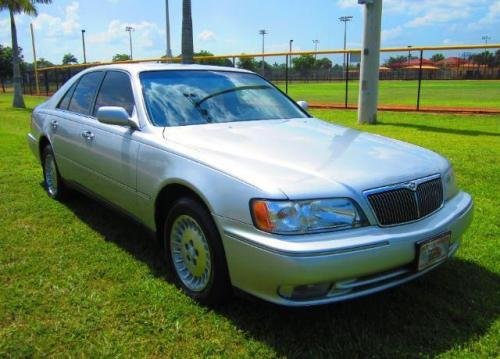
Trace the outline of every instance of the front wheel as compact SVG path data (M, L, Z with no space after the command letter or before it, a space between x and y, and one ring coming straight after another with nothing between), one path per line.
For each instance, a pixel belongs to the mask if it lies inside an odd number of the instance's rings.
M203 304L213 305L223 302L230 296L231 289L223 247L219 234L209 213L198 201L190 198L182 198L173 205L166 219L164 229L164 239L165 257L176 282L189 296Z

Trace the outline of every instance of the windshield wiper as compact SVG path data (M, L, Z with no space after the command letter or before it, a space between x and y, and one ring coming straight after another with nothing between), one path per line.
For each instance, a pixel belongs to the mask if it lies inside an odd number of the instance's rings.
M244 86L234 87L216 92L206 96L196 102L194 102L195 106L198 107L204 102L209 99L220 95L232 92L245 90L254 89L269 89L272 87L268 85L247 85L249 86Z

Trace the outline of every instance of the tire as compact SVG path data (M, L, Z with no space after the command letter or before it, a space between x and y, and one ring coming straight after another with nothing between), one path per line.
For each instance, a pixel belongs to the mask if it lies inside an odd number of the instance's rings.
M49 197L53 199L61 201L67 197L69 189L65 185L59 172L53 151L51 146L47 144L44 148L42 152L42 167L43 171L44 187Z
M163 240L165 258L174 281L187 295L204 305L215 305L223 303L231 297L231 288L224 251L219 233L211 216L204 206L194 199L186 197L176 201L170 210L164 223Z

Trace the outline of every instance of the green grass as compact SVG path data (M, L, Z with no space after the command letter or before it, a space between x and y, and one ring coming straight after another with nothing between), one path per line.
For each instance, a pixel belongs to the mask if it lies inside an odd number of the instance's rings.
M500 80L452 80L448 81L440 80L423 80L421 94L421 106L429 106L489 108L500 109ZM304 100L312 102L329 103L344 103L345 89L345 82L326 82L296 83L292 82L289 86L289 95L296 100ZM380 82L379 100L381 105L405 105L416 106L417 90L417 81L386 80ZM349 81L349 103L356 104L359 90L358 81ZM280 88L284 89L284 84L280 84Z
M500 116L462 116L392 113L380 113L380 125L361 127L366 130L425 146L448 156L454 163L460 185L474 196L476 208L474 221L463 240L463 245L456 258L432 273L402 287L358 300L313 309L286 310L256 300L238 299L219 309L203 308L186 297L165 279L166 273L157 246L140 226L80 194L65 203L49 200L41 186L41 169L25 144L31 110L12 110L9 96L0 95L0 265L0 357L57 356L108 356L188 357L198 356L251 357L367 357L498 357L500 353L500 269L499 230ZM355 126L355 111L314 111L319 117L349 126ZM41 99L26 97L28 105L32 108Z

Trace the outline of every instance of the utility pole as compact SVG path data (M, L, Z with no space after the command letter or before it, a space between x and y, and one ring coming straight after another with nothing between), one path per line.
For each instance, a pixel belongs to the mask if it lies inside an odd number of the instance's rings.
M40 95L39 84L38 74L37 65L36 51L35 42L34 32L32 23L30 23L30 27L32 40L33 62L35 79L36 93L38 95Z
M408 66L410 65L411 57L411 51L412 45L408 45L407 48L408 46L408 62L407 60Z
M170 39L170 27L169 8L169 4L168 0L165 0L166 16L166 57L171 59L172 55Z
M347 23L354 17L352 16L341 16L343 17L339 17L339 20L344 23L344 40L343 47L344 51L343 56L343 73L345 73L346 61L346 51L345 53L346 48L347 30Z
M131 34L133 30L134 32L134 28L130 26L126 26L125 31L129 32L129 36L130 54L130 60L133 60L132 41L132 36Z
M315 57L315 59L317 58L317 54L316 53L318 50L318 46L319 40L317 39L313 40L312 41L314 45Z
M269 33L264 29L260 29L262 30L259 30L259 33L262 37L262 59L261 68L262 76L264 73L264 62L265 44L265 35Z
M85 38L85 34L86 30L84 29L81 30L82 37L82 41L83 55L83 59L84 65L86 62L86 55Z
M358 122L362 124L367 123L371 124L376 123L377 119L378 87L379 77L380 48L381 27L382 7L382 0L358 0L358 3L364 5L364 19L363 42L360 75L360 80L358 106Z
M292 51L293 39L289 40L289 55L290 67L292 62L292 60L291 62L292 58L292 54L291 56Z

